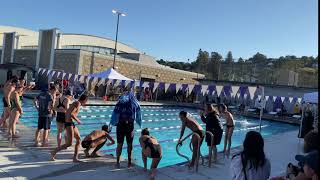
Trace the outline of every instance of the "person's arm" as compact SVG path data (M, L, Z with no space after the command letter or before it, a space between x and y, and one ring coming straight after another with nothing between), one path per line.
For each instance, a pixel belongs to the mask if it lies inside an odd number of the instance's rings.
M79 111L80 107L80 102L76 102L75 107L71 113L71 118L72 118L77 121L78 124L81 124L81 122L79 118L77 116L77 112Z
M106 138L110 141L112 141L108 143L107 146L111 146L111 145L115 144L115 142L113 138L107 133L106 134Z
M70 105L70 101L67 97L64 103L65 109L65 113L68 108L69 110Z
M203 123L207 123L207 117L205 117L203 112L204 111L200 112L200 117Z
M183 135L184 135L185 127L186 127L184 121L182 124L179 140L178 142L180 145Z
M38 97L35 97L33 102L36 109L39 110L38 101Z

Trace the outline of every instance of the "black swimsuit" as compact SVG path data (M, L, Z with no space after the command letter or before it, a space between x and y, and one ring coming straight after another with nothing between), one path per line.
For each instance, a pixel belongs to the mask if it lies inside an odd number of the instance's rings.
M148 147L150 148L151 152L151 158L161 158L161 155L158 149L155 148L153 144L149 142L149 138L150 140L149 136L148 139L147 137L145 141L144 139L145 149Z
M2 100L3 100L4 107L9 107L9 105L5 98L3 96Z
M65 113L63 112L57 112L57 114L56 121L60 123L65 123ZM63 107L64 109L65 107L63 103L65 99L64 98L62 102L60 101L60 97L58 103L57 108Z

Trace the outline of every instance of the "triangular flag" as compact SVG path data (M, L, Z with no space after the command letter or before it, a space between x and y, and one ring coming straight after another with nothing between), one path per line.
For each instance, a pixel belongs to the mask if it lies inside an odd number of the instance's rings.
M101 78L99 82L98 81L98 86L104 84L105 80L105 78ZM80 76L80 78L81 78L81 77Z
M42 68L39 68L38 71L39 74L41 70L42 72Z
M258 95L258 100L260 101L262 96L260 95Z
M124 87L125 86L126 88L131 81L130 80L126 80L125 83Z
M69 80L72 76L74 74L69 73L67 79Z
M244 94L244 99L248 98L247 97L247 94Z
M221 94L223 87L224 86L217 85L216 88L217 96L219 97Z
M189 91L188 96L193 90L195 85L193 84L189 84L188 87L189 90L188 93Z
M201 93L204 95L207 91L208 89L208 85L202 85L201 89Z
M268 100L269 98L269 96L265 96L265 99Z
M231 86L231 91L232 89L231 96L234 97L236 95L239 89L239 86Z
M298 103L301 103L302 98L297 98Z
M274 101L278 98L276 96L273 96L273 101Z
M289 102L292 103L293 97L289 97Z
M281 97L282 104L284 101L285 97Z
M51 70L48 70L46 74L48 76L51 72Z
M80 74L79 82L83 83L85 78L85 76L81 75Z
M62 73L62 75L61 79L65 79L64 78L66 74L67 73Z
M45 69L43 69L41 73L42 76L44 73L46 73L47 70Z
M154 93L155 91L158 87L159 86L159 82L155 82L154 84L153 91Z
M58 73L57 71L56 77L58 78L61 73L60 70Z
M143 88L149 87L149 82L144 82L142 85Z
M178 92L182 86L182 84L176 84L176 93L178 93Z
M252 99L254 98L254 94L257 88L256 86L249 86L248 88L251 100Z
M170 85L170 83L165 83L165 91L166 93Z
M75 75L73 81L77 81L78 79L78 75Z
M52 72L48 75L51 77L54 77L54 74L57 72L53 70L54 71L50 71Z

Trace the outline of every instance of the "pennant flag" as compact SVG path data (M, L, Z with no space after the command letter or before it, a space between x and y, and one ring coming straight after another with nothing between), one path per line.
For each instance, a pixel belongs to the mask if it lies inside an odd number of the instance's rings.
M79 80L82 84L84 82L85 76L81 75L80 76Z
M155 91L158 87L159 86L159 82L154 82L153 90L151 91L155 92Z
M281 97L281 102L283 103L285 98L286 97Z
M250 98L253 99L254 98L254 94L257 88L256 86L250 86L248 87Z
M47 70L46 75L48 76L51 72L51 70Z
M182 84L176 84L176 93L178 93L178 92L182 86Z
M45 74L47 71L48 70L44 69L43 70L41 73L41 75Z
M292 103L293 97L289 97L289 102Z
M61 73L60 70L59 72L57 72L56 76L58 79Z
M52 70L49 74L48 76L51 77L53 77L56 71Z
M201 90L202 95L206 95L204 94L206 93L208 89L208 85L202 85Z
M67 76L68 81L72 76L74 74L68 73Z
M258 100L260 101L262 96L260 95L258 95Z
M66 73L62 73L61 79L65 79L64 78L66 75Z
M166 93L170 85L170 83L165 83L164 86L165 86L164 89Z
M269 96L265 96L265 99L268 100L269 100Z
M126 88L131 81L130 80L126 80L124 85Z
M190 95L190 94L193 90L195 86L194 84L189 84L188 86L189 92L188 90L188 95Z
M248 98L247 97L247 94L244 94L244 99Z
M301 103L302 98L297 98L298 103Z
M43 68L39 68L38 71L39 74L40 72L42 69Z
M219 97L221 94L223 87L224 86L217 85L216 88L217 96Z
M80 76L76 74L73 79L73 81L78 81L78 76Z
M105 83L106 79L105 78L101 78L99 82L98 81L98 86L103 85ZM81 78L81 77L80 76L80 78Z
M233 98L237 93L239 89L239 86L231 86L231 92L232 90L231 95Z
M276 96L273 96L273 101L274 101L278 98Z
M142 87L145 88L149 87L149 82L143 82Z

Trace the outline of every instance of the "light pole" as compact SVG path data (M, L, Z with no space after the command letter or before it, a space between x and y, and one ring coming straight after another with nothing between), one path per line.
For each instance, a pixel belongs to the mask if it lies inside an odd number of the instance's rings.
M112 13L117 14L117 22L116 35L115 48L114 55L113 66L113 70L115 66L115 61L117 53L117 43L118 33L119 19L120 16L125 16L127 15L123 13L115 10L112 10Z

